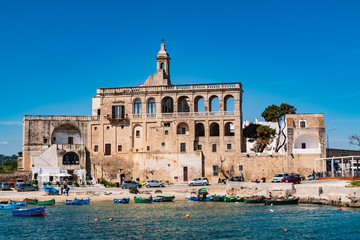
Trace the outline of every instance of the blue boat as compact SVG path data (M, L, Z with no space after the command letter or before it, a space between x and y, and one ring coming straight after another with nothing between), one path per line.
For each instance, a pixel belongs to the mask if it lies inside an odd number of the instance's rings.
M162 202L162 198L160 197L154 197L153 199L152 197L152 202Z
M213 201L213 198L211 197L207 197L205 198L199 196L199 195L197 196L193 196L187 197L188 200L193 201Z
M115 199L113 200L115 204L116 203L129 203L130 199L131 198L124 198L120 199Z
M85 199L76 199L75 197L74 201L82 201L82 204L90 204L90 198L83 200Z
M27 201L13 201L9 203L12 205L27 206Z
M82 205L83 204L83 200L81 199L76 199L72 200L66 200L65 203L67 205Z
M14 209L18 209L22 206L19 205L7 204L0 204L0 210L7 210Z
M51 186L45 185L43 187L45 192L49 195L57 195L59 194L59 190Z
M25 209L21 209L15 210L17 209L12 209L12 212L13 216L40 216L44 217L45 215L45 204L44 207L35 208Z

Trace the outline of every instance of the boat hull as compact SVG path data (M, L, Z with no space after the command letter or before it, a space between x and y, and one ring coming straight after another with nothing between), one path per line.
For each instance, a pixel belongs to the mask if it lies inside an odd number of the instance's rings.
M298 204L299 198L293 197L295 198L291 198L283 200L276 200L266 199L265 201L265 205L272 205L270 204L277 205L285 205Z
M41 207L37 208L34 208L22 210L12 210L13 217L14 216L39 216L44 217L45 215L45 207Z
M162 202L170 202L174 201L175 197L176 196L157 196L157 198L161 198L162 200Z
M150 199L141 197L134 197L135 204L136 203L151 203L152 201Z
M125 198L121 199L116 199L112 200L115 202L113 203L120 204L124 204L129 203L130 199L131 198Z
M6 204L0 204L0 210L7 210L14 209L18 209L22 206L18 205Z
M43 201L39 201L38 200L37 205L41 206L46 205L54 205L55 203L55 199L50 199L52 200Z

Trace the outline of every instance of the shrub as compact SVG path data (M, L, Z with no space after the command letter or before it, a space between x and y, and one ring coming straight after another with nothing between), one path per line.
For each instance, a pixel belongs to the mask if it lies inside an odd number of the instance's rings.
M60 182L58 181L56 181L56 186L60 187L58 186L60 186Z
M91 185L93 184L89 181L87 181L86 183L87 185Z
M79 187L79 184L76 180L74 183L75 187Z
M39 180L35 179L33 181L32 179L32 184L37 185L38 185L38 181Z
M360 181L352 181L350 184L351 187L360 187Z
M69 180L67 183L67 185L73 185L73 181Z

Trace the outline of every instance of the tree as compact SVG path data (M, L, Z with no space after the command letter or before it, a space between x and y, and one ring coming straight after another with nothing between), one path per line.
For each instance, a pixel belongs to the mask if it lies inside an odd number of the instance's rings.
M350 136L349 139L349 144L351 145L360 146L360 135L354 134Z
M279 106L275 105L268 106L264 111L261 116L266 120L264 121L273 122L277 122L278 124L279 131L277 135L278 135L276 139L275 152L278 152L281 147L283 147L286 141L286 136L284 132L284 131L286 124L283 124L283 127L281 127L281 123L283 123L286 114L295 114L297 109L293 106L285 103L283 103ZM280 139L282 135L284 138L282 142L280 144Z
M250 150L257 152L263 152L267 145L269 145L276 134L276 130L271 128L268 126L257 124L252 123L245 127L242 134L252 142L256 141L253 148Z

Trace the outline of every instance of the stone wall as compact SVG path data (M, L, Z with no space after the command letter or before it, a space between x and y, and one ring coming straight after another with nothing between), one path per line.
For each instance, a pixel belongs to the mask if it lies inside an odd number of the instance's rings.
M16 179L20 178L24 180L26 182L28 181L28 177L30 173L29 171L17 171L14 173L10 174L8 173L4 174L0 174L0 182L8 182L6 181L14 182L15 184Z

